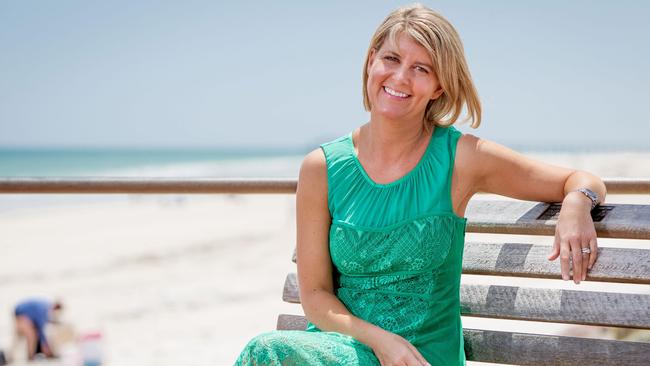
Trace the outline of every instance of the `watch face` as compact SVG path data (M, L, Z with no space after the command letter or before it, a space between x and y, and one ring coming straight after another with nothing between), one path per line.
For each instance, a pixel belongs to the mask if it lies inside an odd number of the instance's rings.
M597 194L589 189L587 188L582 188L577 190L579 191L589 198L592 202L592 209L599 203Z
M593 200L597 201L598 199L598 197L596 193L588 189L585 190L591 195L589 196L593 197Z

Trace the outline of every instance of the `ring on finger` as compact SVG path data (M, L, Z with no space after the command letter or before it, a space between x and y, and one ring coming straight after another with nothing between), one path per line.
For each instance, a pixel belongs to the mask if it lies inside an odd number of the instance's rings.
M581 247L581 251L583 254L587 254L591 253L591 249L588 247L583 247L582 249Z

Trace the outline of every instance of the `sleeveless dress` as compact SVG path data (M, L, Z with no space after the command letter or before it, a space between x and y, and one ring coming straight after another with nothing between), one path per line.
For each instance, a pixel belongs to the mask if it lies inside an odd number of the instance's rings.
M455 128L436 126L425 152L415 168L399 179L387 184L376 184L366 173L356 156L351 133L321 146L327 160L328 190L328 204L332 220L329 236L329 249L335 272L336 295L353 315L403 337L414 345L431 365L466 365L460 311L459 293L466 220L453 213L451 198L451 180L457 142L462 133ZM307 331L274 331L262 334L250 341L234 365L380 365L371 348L349 336L334 332L324 332L309 322Z

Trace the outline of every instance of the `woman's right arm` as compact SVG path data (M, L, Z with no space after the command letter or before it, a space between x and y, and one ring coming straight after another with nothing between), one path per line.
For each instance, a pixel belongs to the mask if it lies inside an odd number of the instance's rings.
M297 263L301 303L306 316L313 324L323 331L333 331L349 335L372 348L382 365L404 364L411 365L428 365L424 359L414 346L401 337L352 315L345 306L334 294L333 271L329 250L329 233L331 221L328 205L328 189L326 161L322 149L316 149L306 156L300 170L296 199L297 233Z

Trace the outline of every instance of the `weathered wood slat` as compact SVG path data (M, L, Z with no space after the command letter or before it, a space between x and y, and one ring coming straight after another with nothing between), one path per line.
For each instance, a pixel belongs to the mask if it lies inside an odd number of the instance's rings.
M297 273L290 273L286 276L284 285L283 290L282 301L290 303L301 303L300 298L298 282Z
M502 319L509 319L567 323L576 324L650 329L650 295L567 290L490 285L474 285L462 284L460 289L461 309L461 314L467 316L486 317ZM282 300L292 303L300 303L300 297L297 278L295 273L290 273L286 277Z
M536 245L520 243L497 243L471 242L467 241L465 245L463 257L463 274L508 276L561 279L560 260L548 261L547 257L551 250L551 245ZM644 284L650 284L650 250L638 249L600 247L598 253L598 258L592 269L588 273L587 281L593 281Z
M599 365L603 366L638 365L648 366L650 359L650 343L605 340L573 337L518 333L465 328L463 332L467 360L481 362L524 365L559 365L586 366ZM306 328L307 322L305 316L280 314L278 318L277 330L302 330Z
M567 290L559 289L529 288L513 286L485 285L474 285L462 284L461 289L461 315L505 319L528 320L577 324L650 329L650 295Z
M473 329L463 329L467 359L472 361L522 365L539 365L604 366L647 366L650 362L650 343L594 339L574 337L532 334Z
M307 326L307 320L305 316L284 314L279 314L277 322L276 330L305 330Z
M463 258L463 274L488 275L556 279L561 279L560 260L548 261L547 256L550 252L551 247L547 245L536 245L525 243L496 243L474 242L469 241L465 243ZM650 250L640 249L600 247L597 260L587 277L588 281L643 284L650 284ZM292 256L292 261L296 263L295 247Z
M501 201L471 200L466 210L467 224L466 232L535 235L554 235L556 219L552 217L548 219L540 218L548 210L556 213L559 205L521 201ZM599 237L631 239L650 239L650 205L608 204L594 210L594 214L604 216L599 220L595 220L595 227Z

